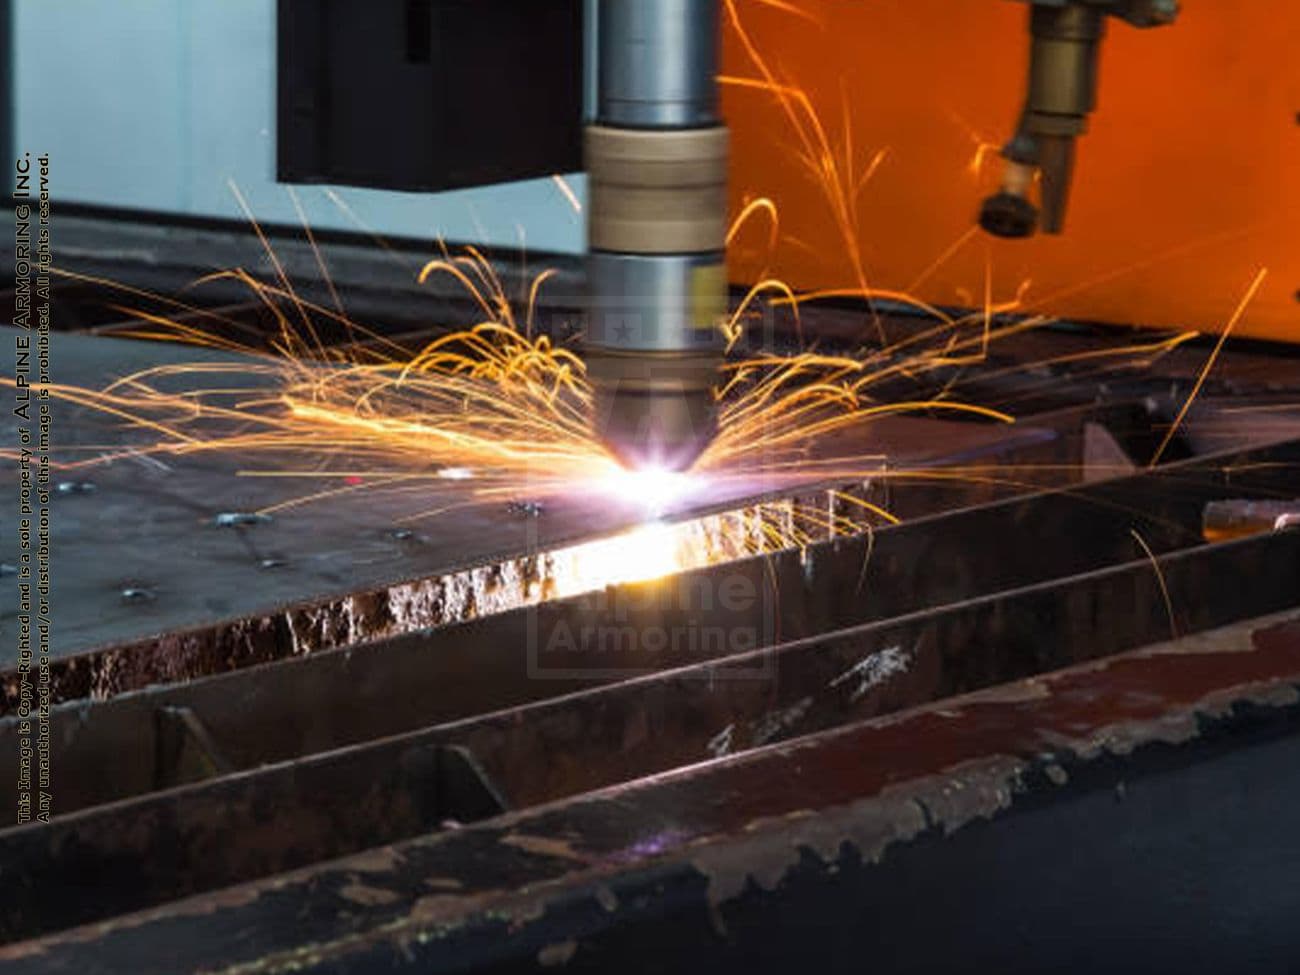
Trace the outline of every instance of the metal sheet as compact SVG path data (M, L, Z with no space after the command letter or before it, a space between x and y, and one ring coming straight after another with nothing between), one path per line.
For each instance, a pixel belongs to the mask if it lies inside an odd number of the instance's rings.
M531 519L497 505L459 510L453 516L410 523L406 519L456 497L454 485L419 496L354 494L290 510L269 522L232 529L216 525L218 514L253 511L304 493L303 486L235 476L244 463L237 457L168 458L162 465L145 460L120 460L73 476L94 488L56 494L52 523L57 570L57 625L51 638L56 656L72 656L100 646L144 640L225 621L263 618L287 607L338 600L469 566L485 565L582 539L599 537L640 522L641 513L612 501L593 507L590 496L553 500L541 519ZM1051 442L1051 432L1027 427L1013 430L893 417L874 425L858 449L892 456L896 464L920 467L956 455L964 459ZM56 334L52 354L57 382L95 387L158 363L213 360L216 354L171 345ZM103 417L57 407L53 437L58 445L140 443L145 437ZM755 488L734 485L694 502L712 510L747 497ZM0 477L6 505L15 505L14 470ZM14 565L15 536L0 539L0 560ZM0 649L0 668L13 666L12 647ZM10 595L0 620L11 620L15 609Z

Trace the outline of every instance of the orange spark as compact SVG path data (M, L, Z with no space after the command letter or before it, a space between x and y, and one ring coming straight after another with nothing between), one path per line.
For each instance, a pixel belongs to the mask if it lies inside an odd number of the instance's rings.
M1201 371L1186 401L1151 459L1149 466L1156 467L1164 452L1172 441L1218 359L1223 347L1268 275L1268 268L1263 268L1257 273L1227 324L1221 333L1204 367Z

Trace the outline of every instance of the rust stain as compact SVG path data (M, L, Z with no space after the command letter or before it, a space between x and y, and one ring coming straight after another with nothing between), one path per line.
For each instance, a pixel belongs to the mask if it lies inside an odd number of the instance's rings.
M883 790L880 794L813 814L807 810L749 825L738 836L716 837L692 851L692 865L708 878L707 900L713 921L720 934L726 934L721 907L744 891L750 881L765 890L774 890L792 868L799 864L802 848L810 849L827 864L839 860L845 843L854 847L866 862L877 862L891 845L913 838L933 825L940 825L949 833L977 818L989 818L1010 805L1012 784L1025 766L1022 761L1002 756L957 766L947 774L932 776Z
M1106 750L1121 753L1155 741L1183 741L1198 734L1198 716L1222 713L1243 700L1283 707L1300 703L1300 618L1293 612L1282 625L1226 627L1218 636L1225 646L1245 635L1256 653L1147 654L1137 652L944 702L944 706L915 709L813 741L804 739L730 759L715 766L734 769L777 754L791 757L793 767L815 761L820 749L827 769L847 774L821 776L823 808L786 810L752 799L754 781L720 776L708 807L752 808L723 825L691 823L702 835L682 835L675 848L631 857L640 862L666 855L688 861L708 879L708 905L720 930L724 930L721 909L750 883L773 890L809 849L825 863L835 863L849 844L868 862L877 862L889 847L935 828L949 834L978 819L994 817L1011 806L1017 783L1048 747L1058 746L1086 758ZM597 869L557 868L543 882L520 889L485 889L462 895L438 892L419 899L402 916L360 932L230 969L251 972L338 953L360 942L431 940L478 913L519 927L541 916L549 892L589 883L600 906L613 911L618 899L602 883L628 863L633 847L603 857ZM318 866L63 934L49 940L0 948L0 959L32 957L52 943L91 940L150 921L210 913L255 902L261 896L322 875ZM499 838L502 845L586 866L593 860L562 839L515 831ZM405 860L397 848L385 848L349 858L331 869L337 874L388 870ZM589 796L584 802L634 801L638 791L625 785ZM435 877L426 882L435 892L455 888L452 878ZM506 821L521 830L532 813L514 812ZM445 838L423 837L412 845L425 848L445 842ZM659 778L666 783L691 773L681 770ZM1048 769L1049 781L1063 782Z
M467 906L473 902L475 898L454 894L434 894L418 898L411 906L406 920L414 923L443 921L462 916Z
M0 961L11 961L41 956L50 948L69 943L92 943L120 931L146 926L157 921L219 914L222 910L241 907L254 903L270 890L283 885L278 883L259 883L254 882L166 904L156 908L76 928L44 938L0 946Z
M1014 704L1045 700L1051 696L1051 692L1046 684L1037 676L978 691L960 698L952 699L951 703L970 703L975 702L993 704ZM935 711L947 715L960 715L960 709L944 708Z

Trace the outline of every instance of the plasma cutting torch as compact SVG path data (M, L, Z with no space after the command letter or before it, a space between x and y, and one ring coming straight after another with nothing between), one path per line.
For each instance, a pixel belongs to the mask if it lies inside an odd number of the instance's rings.
M594 387L595 432L627 466L684 469L694 462L716 433L712 388L723 351L717 319L726 311L725 243L727 203L728 131L721 122L718 89L719 0L599 0L597 115L586 131L585 150L590 192L588 223L588 276L591 295L586 350L588 372Z
M594 432L626 466L683 470L696 460L717 432L713 387L723 352L719 320L726 312L725 236L726 232L728 135L720 115L717 77L720 42L719 0L599 0L596 116L586 130L585 149L589 185L588 242L589 316L585 351L594 393ZM1042 230L1061 233L1073 166L1074 144L1095 104L1098 54L1107 16L1143 27L1171 23L1178 11L1177 0L1030 0L1030 64L1026 101L1016 133L1003 150L1006 166L1001 191L984 202L978 221L987 232L1004 237L1029 237L1039 222L1039 210L1029 199L1036 183L1040 183Z

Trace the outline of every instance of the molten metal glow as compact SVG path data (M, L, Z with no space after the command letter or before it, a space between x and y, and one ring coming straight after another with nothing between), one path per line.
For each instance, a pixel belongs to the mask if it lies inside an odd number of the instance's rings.
M871 530L870 516L889 518L865 501L843 492L827 492L825 506L786 500L766 502L736 510L679 522L650 520L620 535L547 553L548 597L561 598L628 583L642 583L755 555L804 547L832 536L858 535Z
M598 489L607 497L638 508L652 518L662 514L675 503L689 497L698 480L687 473L651 467L633 470L620 467L611 471L597 482Z
M692 550L689 544L690 527L671 525L651 520L621 535L577 546L562 553L556 577L557 595L563 597L596 590L605 587L663 578L688 568Z

